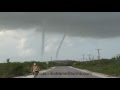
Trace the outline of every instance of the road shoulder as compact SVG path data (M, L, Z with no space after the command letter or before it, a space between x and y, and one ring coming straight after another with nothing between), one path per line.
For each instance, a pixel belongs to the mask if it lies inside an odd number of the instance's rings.
M69 67L77 70L85 73L89 73L95 76L102 78L118 78L120 77L116 77L104 74L100 73L94 72L84 69L80 69L70 66Z

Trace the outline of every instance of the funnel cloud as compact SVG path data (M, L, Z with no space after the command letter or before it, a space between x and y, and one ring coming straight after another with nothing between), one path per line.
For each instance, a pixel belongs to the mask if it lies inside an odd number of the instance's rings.
M56 55L56 59L58 59L59 51L65 38L66 36L66 32L63 36L63 37L57 50Z

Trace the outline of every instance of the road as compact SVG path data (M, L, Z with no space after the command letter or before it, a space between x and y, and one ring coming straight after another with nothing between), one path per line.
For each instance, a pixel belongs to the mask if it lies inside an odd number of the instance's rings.
M51 69L46 72L42 73L41 73L35 78L100 78L100 77L93 75L90 73L81 71L81 70L71 67L67 66L57 66L59 67L55 67Z

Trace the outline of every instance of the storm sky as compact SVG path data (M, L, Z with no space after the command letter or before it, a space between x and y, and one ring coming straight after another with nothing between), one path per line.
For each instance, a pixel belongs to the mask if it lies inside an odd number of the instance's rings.
M0 48L0 60L1 62L5 60L6 58L10 58L14 61L28 60L38 59L42 60L40 55L41 51L41 47L42 39L41 41L42 33L41 33L44 29L45 33L45 47L44 60L46 59L50 59L51 57L55 58L56 52L59 45L64 34L66 33L66 36L61 47L59 54L58 59L74 59L78 60L82 59L82 55L85 54L86 59L88 59L88 54L91 54L91 58L93 55L96 59L97 57L97 51L96 49L100 48L101 50L101 57L104 58L110 58L120 53L120 13L118 12L0 12L0 43L1 41Z

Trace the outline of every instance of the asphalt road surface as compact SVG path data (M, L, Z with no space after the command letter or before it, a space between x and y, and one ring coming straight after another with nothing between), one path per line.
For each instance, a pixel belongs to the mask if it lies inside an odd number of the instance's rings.
M83 72L75 68L74 68L67 66L58 66L60 67L55 67L46 72L42 73L41 73L35 78L99 78L101 77L95 76L90 73Z

